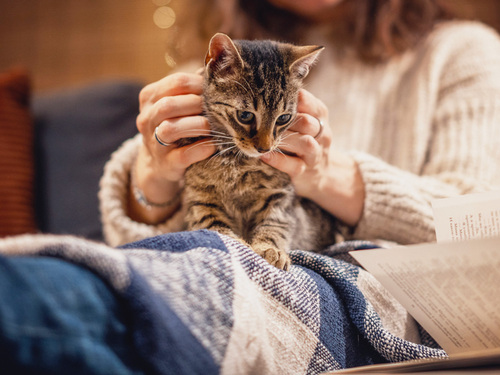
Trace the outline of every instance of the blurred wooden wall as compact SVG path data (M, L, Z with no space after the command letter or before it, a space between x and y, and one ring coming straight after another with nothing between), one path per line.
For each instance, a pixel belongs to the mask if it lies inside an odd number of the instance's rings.
M0 72L13 65L23 65L32 72L35 92L78 84L105 78L131 78L146 83L159 79L170 70L166 57L167 38L171 37L171 29L158 27L153 20L155 12L161 7L187 7L188 0L0 0ZM500 0L442 0L454 7L459 15L482 20L500 29Z
M169 30L157 27L153 21L153 16L158 6L150 0L0 0L0 71L17 64L25 66L32 72L35 90L40 91L82 83L104 78L129 78L147 82L156 80L168 72L169 67L165 60L166 44Z

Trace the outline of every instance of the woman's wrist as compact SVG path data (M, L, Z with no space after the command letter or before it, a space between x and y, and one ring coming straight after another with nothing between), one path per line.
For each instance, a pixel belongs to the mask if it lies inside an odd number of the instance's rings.
M177 181L170 181L163 178L154 173L154 169L148 165L147 160L139 154L138 158L132 167L130 178L128 200L128 214L133 220L149 224L157 224L167 219L177 211L181 202L182 185Z
M318 189L309 195L314 198L315 202L347 225L353 227L358 224L362 216L365 197L365 188L362 176L359 168L356 162L350 156L344 155L336 155L335 161L332 162L326 173L322 174L320 180L317 184L312 184Z
M145 207L144 205L137 201L136 197L132 189L129 189L128 206L128 215L131 219L135 221L140 222L147 224L154 225L158 224L166 220L172 216L179 208L180 204L180 199L175 204L164 207L157 207L153 206L149 207Z
M182 189L177 189L177 184L172 185L168 181L165 185L156 183L143 183L142 186L151 187L150 192L150 197L153 190L158 200L154 201L150 200L146 194L139 185L137 181L136 173L134 169L132 169L130 177L130 189L135 200L140 206L148 211L156 209L165 209L177 207L180 201ZM174 191L178 190L173 196L165 192Z

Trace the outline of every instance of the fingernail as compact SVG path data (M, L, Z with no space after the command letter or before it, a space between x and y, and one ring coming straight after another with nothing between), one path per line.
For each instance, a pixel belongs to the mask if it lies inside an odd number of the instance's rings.
M271 159L271 155L266 153L266 154L261 155L260 158L261 160L268 161Z

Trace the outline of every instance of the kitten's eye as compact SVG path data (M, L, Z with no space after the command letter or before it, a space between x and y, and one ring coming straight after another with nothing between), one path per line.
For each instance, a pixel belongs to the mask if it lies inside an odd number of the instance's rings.
M238 121L239 121L244 124L251 124L253 121L255 117L253 113L252 112L244 111L237 111L237 115Z
M277 118L276 123L278 125L284 125L288 123L291 119L291 114L284 114L282 115L281 115Z

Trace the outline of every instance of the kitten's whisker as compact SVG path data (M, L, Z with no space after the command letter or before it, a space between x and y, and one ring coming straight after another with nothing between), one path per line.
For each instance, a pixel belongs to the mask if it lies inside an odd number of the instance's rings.
M225 143L223 144L217 144L215 145L218 149L222 151L227 149L231 147L232 148L234 147L234 144L230 143ZM228 147L229 145L230 147Z
M234 145L234 142L222 141L210 141L212 142L216 145L221 145L219 146L228 145Z
M280 142L286 139L292 135L293 134L288 134L280 136L280 140L278 141Z
M215 134L223 136L230 136L227 133L215 130L210 130L211 135L212 134Z
M209 162L211 162L215 158L222 155L223 154L237 147L236 145L231 146L233 147L224 148L226 149L219 150L213 155L212 155L208 161Z
M210 140L211 141L207 141L196 144L187 149L190 150L196 147L205 145L211 143L215 146L218 147L222 148L223 151L224 149L223 147L228 145L232 145L235 144L231 142L215 143L214 142Z
M270 152L270 153L273 157L274 155L280 153L278 154L287 155L285 154L284 154L282 150L280 148L276 148L271 151Z
M210 129L202 128L195 128L193 129L183 129L182 132L191 132L196 131L203 132L207 132L207 133L211 131Z
M245 90L248 95L249 93L248 89L244 87L241 83L235 80L230 80L230 81L235 83L241 87Z
M293 136L299 134L298 132L294 132L293 131L289 132L290 133L284 135L280 135L280 141L284 140L291 136Z
M279 148L278 149L277 147L276 152L281 154L284 155L285 155L283 151Z
M296 124L299 120L299 117L296 116L293 120L289 127L291 127Z
M208 141L204 141L199 143L194 144L186 150L190 150L199 146L203 146L213 142L210 140L206 140Z
M283 139L278 142L278 146L283 146L287 147L285 146L291 147L291 144L287 143L289 142L284 142Z
M236 155L236 158L241 158L243 157L243 153L239 148L238 151Z
M221 154L225 153L237 147L236 145L231 146L233 147L229 147L220 151L220 155Z
M235 80L230 80L235 83L244 89L247 93L248 95L251 91L252 96L255 97L254 93L250 85L247 80L243 77L242 78L244 83L246 83L247 87L247 88L241 84L241 83Z
M215 161L215 158L219 156L221 151L220 150L218 151L211 156L208 160L207 163L211 163L214 159Z
M220 131L203 129L186 129L181 132L181 134L190 133L201 133L201 136L205 135L210 136L224 137L232 139L228 134Z
M254 98L256 97L252 89L250 84L249 83L246 78L242 77L243 81L244 81L251 92Z
M187 130L182 130L180 133L181 136L186 134L187 135L194 133L199 133L195 136L210 136L211 134L210 130L202 129L185 129Z
M233 141L233 137L227 137L217 136L212 137L217 140L228 140Z

